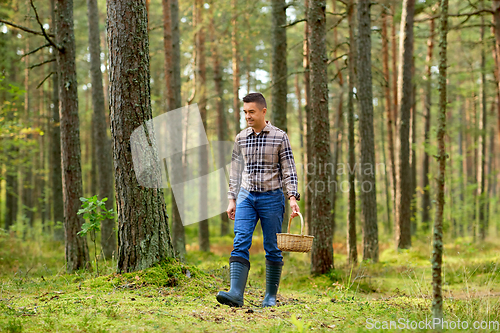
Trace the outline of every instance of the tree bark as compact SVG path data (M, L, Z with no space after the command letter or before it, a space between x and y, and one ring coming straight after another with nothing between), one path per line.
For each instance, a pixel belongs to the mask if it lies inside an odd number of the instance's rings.
M286 24L286 4L285 0L272 0L272 110L272 121L273 125L287 132L287 120L286 116L287 110L287 60L286 62L287 51L286 28L284 27Z
M423 191L422 198L422 211L421 215L422 223L422 227L425 233L429 230L429 224L431 219L430 214L431 201L430 197L429 168L429 159L428 148L430 145L429 139L431 119L432 93L432 72L431 72L434 41L435 22L432 18L430 21L429 36L427 43L427 50L425 74L425 109L424 150L422 173L422 187Z
M139 185L135 173L132 158L131 149L141 149L137 147L131 147L130 138L132 133L137 126L142 126L146 130L146 122L152 118L150 98L149 44L145 3L131 0L117 2L107 1L108 23L108 39L110 54L110 88L111 126L113 142L113 151L116 180L115 184L118 218L118 252L117 273L129 272L147 268L167 257L173 256L165 204L162 190L158 188L146 188ZM156 147L154 135L148 130L147 139L136 144L151 145L153 152ZM158 176L158 170L149 170L152 176Z
M326 0L311 0L308 16L311 30L309 38L310 47L311 91L312 129L311 157L315 165L315 172L312 178L315 192L312 198L312 224L315 241L313 241L311 270L312 274L323 274L334 268L331 224L329 220L331 208L331 196L319 194L321 186L325 190L329 180L326 168L327 164L331 163L330 142L330 127L328 113L328 89L326 43Z
M357 69L358 87L357 92L360 108L359 124L361 161L360 162L362 170L361 175L361 191L363 222L363 260L371 259L374 262L378 262L378 235L377 212L375 168L375 154L373 120L373 103L372 84L371 61L371 35L370 0L358 0L358 12Z
M405 0L403 4L402 25L401 30L405 32L401 36L400 48L400 59L401 61L399 73L398 88L400 98L398 104L400 108L398 120L399 134L399 154L397 198L396 248L400 249L406 249L411 247L411 228L410 217L411 195L410 153L409 135L410 127L410 117L412 102L412 83L411 66L413 55L413 21L415 0Z
M89 263L89 256L86 238L77 235L83 223L83 218L77 213L81 206L79 198L83 196L81 166L80 133L79 129L77 78L76 74L75 57L76 52L73 19L73 0L56 0L56 39L61 51L56 52L57 62L60 76L59 82L60 118L62 161L62 176L64 207L65 240L67 271L71 272L87 267Z
M446 163L447 154L445 146L446 124L447 96L446 86L447 72L447 52L448 12L448 0L442 0L440 5L441 13L439 33L440 37L439 46L440 50L439 55L439 71L438 78L439 100L439 112L437 136L438 146L438 153L437 158L439 165L437 181L436 206L436 213L434 225L432 264L432 275L433 297L432 306L433 318L443 319L442 276L443 235L443 222L444 194Z
M356 41L354 36L355 20L354 14L355 6L354 1L350 0L347 10L347 14L349 30L349 57L348 68L349 72L347 110L348 112L348 163L350 170L355 164L355 142L354 97L355 74L356 52ZM349 172L349 204L347 228L347 251L348 263L352 265L356 264L358 261L356 233L356 200L355 177L355 172Z
M98 176L98 187L99 197L108 199L106 203L106 209L114 209L113 174L113 162L112 157L111 142L107 134L102 73L101 68L100 53L101 55L99 28L99 13L97 4L97 0L87 0L89 27L89 49L91 64L90 68L92 89L92 101L94 113L94 137L95 153ZM110 259L116 250L115 218L102 220L101 239L101 246L104 257Z

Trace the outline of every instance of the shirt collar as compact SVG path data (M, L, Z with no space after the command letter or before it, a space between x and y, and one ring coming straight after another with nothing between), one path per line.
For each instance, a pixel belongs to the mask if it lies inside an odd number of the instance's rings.
M269 132L271 128L272 124L271 125L270 121L266 120L266 126L260 131L263 132ZM255 131L252 127L248 127L247 130L246 136L248 136L255 132Z

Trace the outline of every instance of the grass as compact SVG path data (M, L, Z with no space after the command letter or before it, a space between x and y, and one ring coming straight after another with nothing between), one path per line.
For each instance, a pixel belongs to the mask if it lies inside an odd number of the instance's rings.
M227 260L231 249L231 238L213 239L213 253L204 253L196 250L196 244L190 244L185 264L171 258L148 269L122 275L114 273L115 261L100 262L101 276L95 278L95 272L79 272L69 275L64 272L64 246L44 239L28 242L11 235L2 234L0 238L0 330L7 332L191 332L196 331L217 332L221 331L242 332L302 332L309 331L370 332L383 330L368 329L367 321L390 325L390 321L397 323L399 319L419 322L431 318L431 298L430 245L426 242L417 243L409 250L397 252L388 244L381 244L380 262L374 264L363 262L353 269L345 265L345 250L336 247L335 269L325 275L314 277L309 275L310 262L308 254L286 254L277 307L264 309L259 306L265 291L265 260L261 239L257 237L251 250L252 266L245 294L245 305L241 308L231 308L217 304L215 297L217 290L229 290L229 273ZM484 332L496 331L490 322L500 321L500 269L499 265L500 245L492 241L479 245L470 243L465 239L458 239L445 247L444 270L445 319L449 321L467 321L471 327L476 320L491 325Z

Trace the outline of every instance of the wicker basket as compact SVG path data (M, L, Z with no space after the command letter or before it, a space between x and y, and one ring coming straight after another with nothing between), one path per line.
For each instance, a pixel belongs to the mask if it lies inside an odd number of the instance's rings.
M292 217L290 217L288 224L288 233L277 233L277 244L279 249L283 251L294 252L308 252L311 250L314 237L315 236L303 235L304 225L303 218L299 211L299 214L301 221L301 235L290 234L290 228Z

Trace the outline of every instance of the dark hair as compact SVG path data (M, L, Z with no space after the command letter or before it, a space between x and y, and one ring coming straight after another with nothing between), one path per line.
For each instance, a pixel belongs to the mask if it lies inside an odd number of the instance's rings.
M267 108L267 104L265 99L263 95L260 93L249 93L243 98L243 102L245 103L249 103L254 102L261 106L263 108Z

